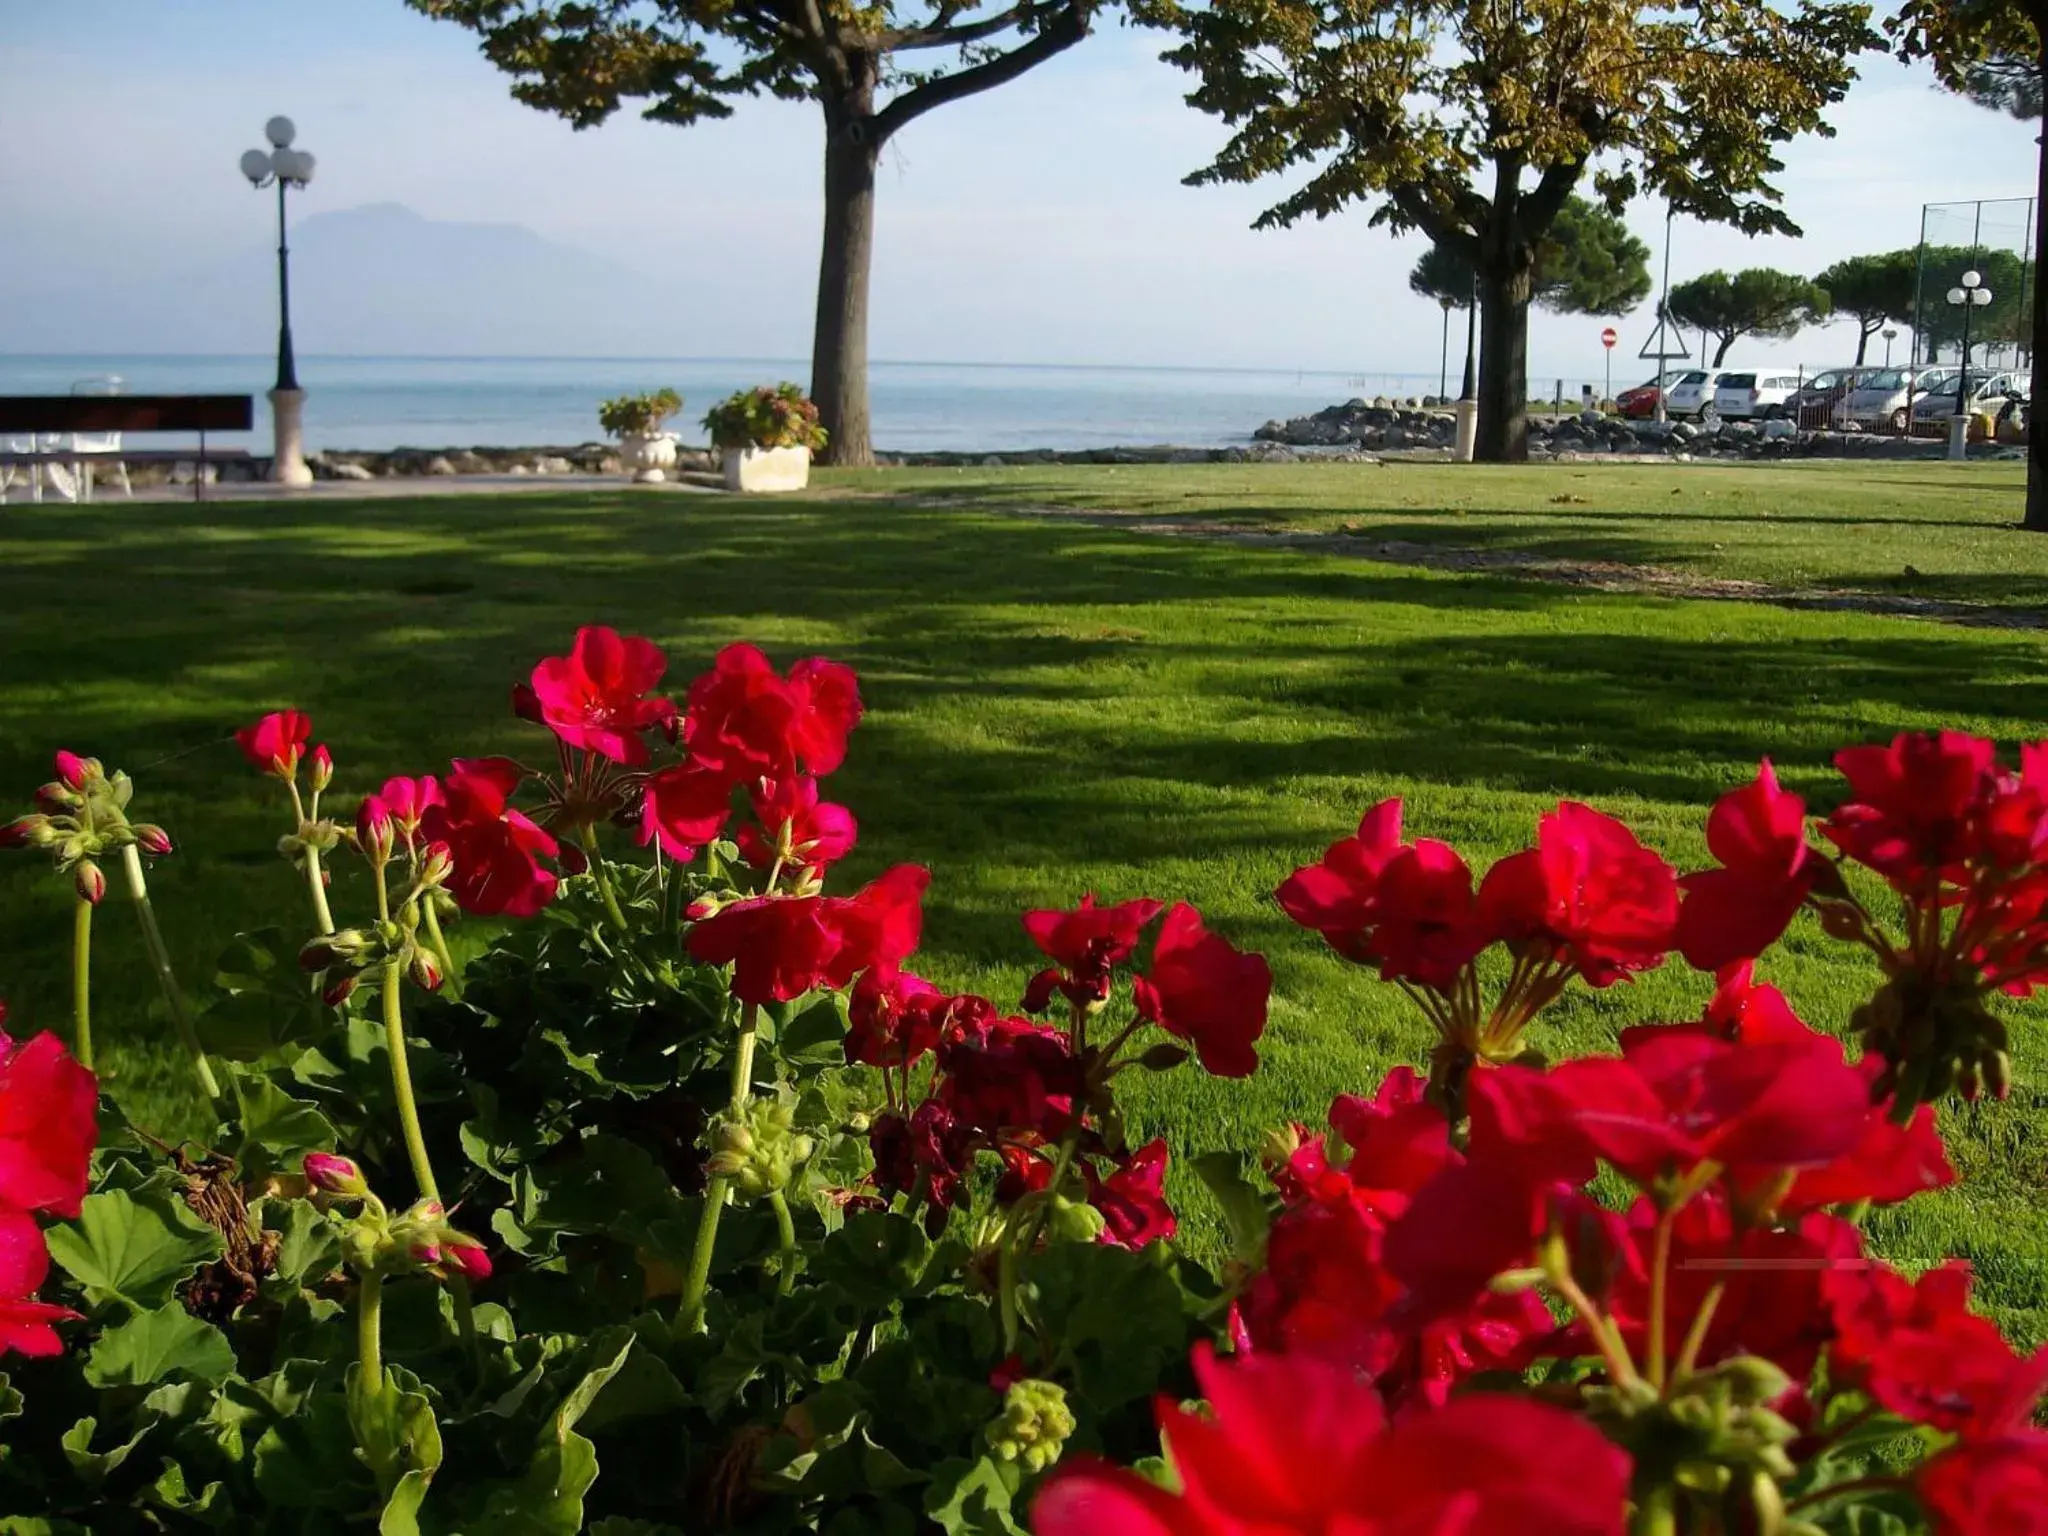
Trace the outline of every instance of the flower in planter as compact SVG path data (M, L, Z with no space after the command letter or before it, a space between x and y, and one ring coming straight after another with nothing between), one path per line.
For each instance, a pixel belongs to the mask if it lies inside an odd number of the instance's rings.
M803 448L815 453L824 449L829 437L819 421L819 411L796 384L785 383L736 392L713 408L703 420L715 447L735 449L762 449Z
M605 625L579 628L568 656L545 658L534 667L530 684L538 704L541 720L567 747L593 752L619 764L639 765L649 758L644 734L674 717L676 707L665 698L647 696L666 670L666 657L652 641L640 636L623 637Z
M665 387L653 392L616 397L600 403L598 417L601 429L611 436L622 439L629 436L650 437L661 431L664 422L679 412L683 404L682 397L672 389Z

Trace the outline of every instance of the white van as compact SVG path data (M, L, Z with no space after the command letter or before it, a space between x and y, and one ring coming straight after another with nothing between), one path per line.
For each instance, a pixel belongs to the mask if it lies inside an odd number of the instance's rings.
M1758 368L1720 372L1712 401L1714 411L1723 418L1730 420L1766 419L1783 414L1787 404L1805 382L1799 369Z

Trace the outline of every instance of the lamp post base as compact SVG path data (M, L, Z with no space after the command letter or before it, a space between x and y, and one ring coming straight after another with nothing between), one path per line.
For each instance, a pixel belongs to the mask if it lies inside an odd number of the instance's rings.
M1476 444L1477 401L1467 396L1457 401L1454 406L1455 422L1454 462L1469 463L1473 461Z
M273 389L267 393L273 411L274 449L270 479L275 483L298 487L312 485L314 477L304 458L302 416L306 392L301 389Z
M1964 461L1967 457L1967 447L1969 424L1969 416L1965 413L1959 412L1951 416L1947 452L1947 459L1954 461Z

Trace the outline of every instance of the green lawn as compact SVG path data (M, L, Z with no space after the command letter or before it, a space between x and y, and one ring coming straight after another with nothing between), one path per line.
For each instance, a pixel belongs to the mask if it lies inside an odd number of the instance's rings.
M1941 723L2021 739L2048 717L2041 637L1920 622L1584 593L1533 581L1439 575L1347 559L897 503L874 493L947 486L964 500L1166 497L1272 518L1351 498L1351 520L1416 520L1407 470L1218 470L859 478L859 494L766 503L620 493L275 505L6 507L0 521L0 788L23 804L59 745L97 753L138 778L137 810L168 825L181 848L154 876L173 951L195 985L232 928L297 916L298 887L272 851L283 817L228 736L265 707L301 706L334 749L345 800L392 772L432 770L454 753L539 751L535 732L508 716L506 686L586 621L650 633L669 649L679 686L726 640L753 638L782 658L822 651L858 666L871 712L833 789L862 819L852 879L899 858L934 866L925 967L938 980L1014 996L1032 965L1017 910L1099 892L1192 898L1224 932L1271 955L1278 983L1261 1073L1238 1085L1181 1072L1136 1086L1140 1126L1172 1126L1185 1146L1248 1145L1269 1122L1316 1117L1332 1092L1368 1086L1389 1062L1420 1059L1428 1037L1399 994L1335 962L1280 916L1268 892L1384 794L1407 796L1412 829L1449 838L1480 862L1518 846L1561 795L1619 812L1677 862L1700 863L1703 808L1767 751L1790 783L1828 802L1835 745ZM2014 1102L1951 1114L1948 1129L1970 1183L1876 1224L1887 1251L1916 1263L1953 1250L1978 1262L1988 1299L2028 1338L2048 1337L2048 1242L2040 1223L2048 1052L2038 1010L2021 1034ZM20 855L0 869L0 984L24 1030L65 1024L66 889ZM126 1099L146 1120L170 1125L179 1105L131 924L112 900L102 915L100 1018ZM1547 1043L1596 1047L1627 1021L1694 1013L1704 981L1675 969L1603 995L1574 994ZM1804 926L1770 972L1816 1022L1839 1027L1870 975ZM1734 473L1662 470L1674 518L1734 494ZM1416 470L1414 484L1536 499L1537 482ZM1963 504L2012 507L2011 478L1973 471ZM1884 513L1904 529L1921 494L1895 487ZM2048 565L2017 537L1983 530L1978 539ZM1637 497L1659 495L1651 472L1630 473Z
M1408 541L1571 560L1617 561L1799 589L1851 590L2010 606L2048 605L2048 540L2019 531L2026 468L2022 463L1848 463L1818 460L1779 464L1468 466L1408 462L1364 470L1346 465L1064 468L883 471L850 484L884 495L912 493L939 504L1049 506L1243 525L1248 528L1343 533L1361 542Z

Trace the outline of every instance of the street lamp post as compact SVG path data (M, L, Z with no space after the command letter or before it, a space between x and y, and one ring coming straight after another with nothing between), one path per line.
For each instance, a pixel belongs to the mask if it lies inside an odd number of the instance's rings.
M1884 365L1889 368L1891 361L1892 345L1898 334L1896 328L1887 326L1881 333L1886 345Z
M1440 402L1447 396L1448 330L1451 312L1455 307L1455 300L1447 295L1441 295L1439 301L1442 311L1442 338L1440 354L1440 378L1438 396Z
M242 155L239 167L254 189L277 187L280 318L276 381L268 396L273 410L274 449L271 478L278 483L296 486L310 485L314 479L303 455L303 408L305 393L298 383L290 324L288 250L286 235L286 189L303 188L311 181L316 163L311 153L292 147L296 129L289 118L277 115L264 126L270 150L253 149Z
M1947 291L1947 303L1962 310L1961 362L1957 382L1955 411L1952 417L1948 455L1953 461L1966 458L1968 423L1966 412L1969 386L1970 327L1973 310L1988 306L1992 301L1992 293L1984 284L1980 273L1974 269L1962 273L1961 284Z

